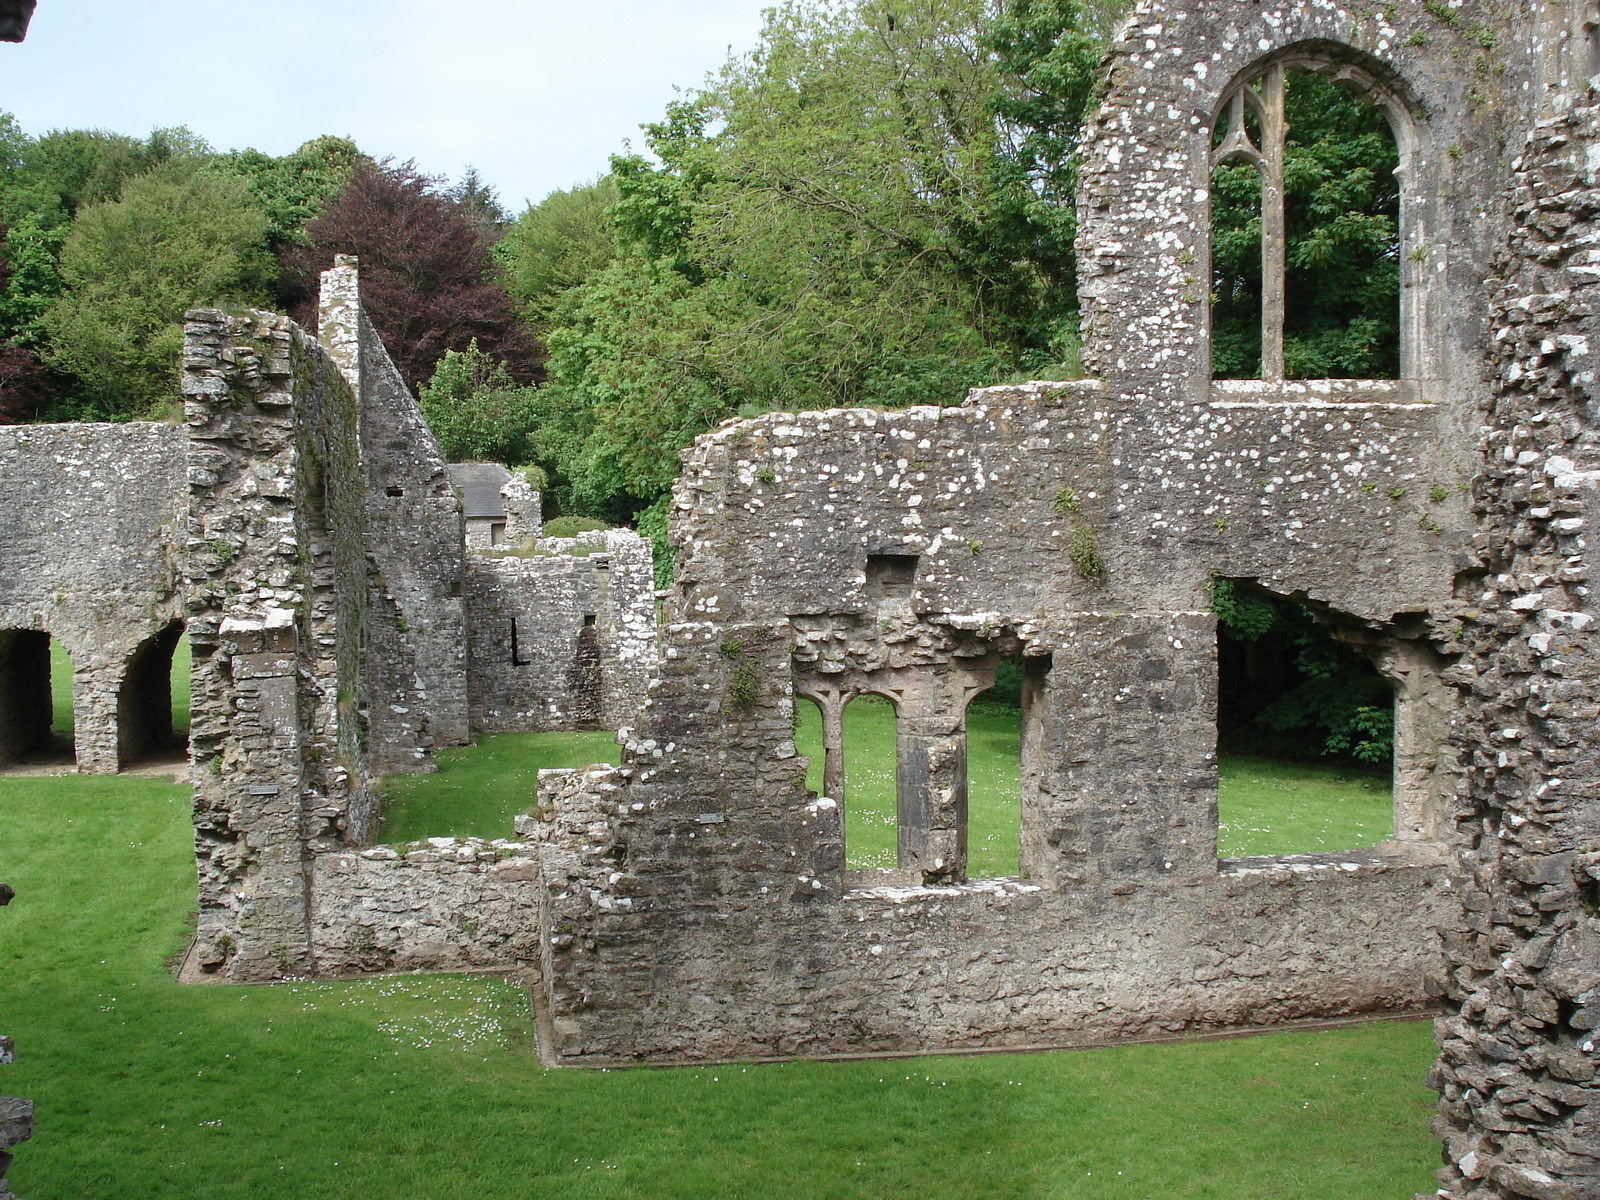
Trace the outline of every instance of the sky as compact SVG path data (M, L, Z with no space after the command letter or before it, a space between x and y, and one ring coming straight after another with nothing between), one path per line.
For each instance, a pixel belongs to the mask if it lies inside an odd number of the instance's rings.
M642 150L641 123L659 119L676 88L694 88L735 52L755 47L764 0L271 0L266 4L185 0L40 0L25 43L0 45L0 103L30 135L58 128L99 128L143 137L155 128L184 125L219 149L250 147L280 155L321 134L350 136L368 154L415 160L420 170L456 178L473 165L513 213L553 191L598 177L627 138Z

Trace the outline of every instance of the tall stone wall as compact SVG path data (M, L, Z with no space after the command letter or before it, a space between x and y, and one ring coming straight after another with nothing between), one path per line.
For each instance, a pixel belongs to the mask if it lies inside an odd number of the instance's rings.
M1600 707L1600 658L1590 577L1590 539L1600 511L1600 425L1597 421L1596 355L1600 349L1600 108L1591 91L1570 95L1538 122L1513 168L1510 238L1490 285L1496 379L1482 411L1482 456L1472 504L1481 523L1462 582L1465 657L1456 672L1463 700L1456 733L1469 767L1454 815L1461 845L1464 910L1445 940L1439 1061L1432 1080L1442 1093L1436 1128L1445 1145L1440 1194L1467 1200L1600 1197L1600 801L1594 743Z
M48 652L42 639L17 636L15 630L57 638L72 662L78 771L107 774L120 769L124 748L119 732L119 701L138 650L184 616L178 571L185 470L185 430L157 423L132 422L124 424L23 425L0 428L0 564L0 760L28 750L49 726L49 693L37 657Z
M332 359L285 317L198 310L189 314L184 357L190 488L187 587L193 660L191 734L200 907L196 954L199 967L236 980L311 970L307 886L310 854L372 820L361 753L360 653L369 593L357 400Z
M613 729L632 721L642 703L649 666L655 653L655 614L650 542L628 531L610 529L567 538L539 539L526 555L470 555L468 561L469 686L473 729L486 733L571 729Z
M357 259L341 255L323 278L318 338L357 395L360 408L359 448L365 479L365 520L367 551L376 567L368 604L389 610L390 619L368 622L362 661L369 759L374 772L431 770L428 749L435 745L457 745L467 741L466 635L463 593L465 570L462 513L438 443L361 306Z

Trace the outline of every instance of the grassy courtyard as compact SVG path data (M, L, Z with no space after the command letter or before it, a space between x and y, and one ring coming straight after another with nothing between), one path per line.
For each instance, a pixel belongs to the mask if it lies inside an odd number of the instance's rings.
M1433 1054L1427 1022L1379 1023L1336 1031L1048 1054L619 1071L546 1071L533 1054L524 993L502 978L416 976L265 987L177 987L163 963L184 945L194 892L186 789L144 779L0 777L0 877L18 887L18 900L0 912L0 1027L18 1040L19 1062L0 1071L0 1089L38 1102L38 1134L20 1150L11 1181L30 1200L189 1198L538 1198L862 1198L949 1196L993 1200L1383 1198L1429 1189L1438 1151L1426 1128L1434 1097L1420 1083Z

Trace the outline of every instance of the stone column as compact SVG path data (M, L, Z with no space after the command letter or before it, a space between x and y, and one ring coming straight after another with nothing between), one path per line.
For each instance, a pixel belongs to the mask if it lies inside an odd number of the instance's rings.
M1456 691L1441 680L1442 660L1424 643L1391 638L1373 658L1379 670L1395 687L1393 768L1394 809L1392 838L1399 843L1433 843L1445 837L1450 804L1460 773L1450 741L1451 718L1456 706Z
M540 536L542 528L542 496L525 479L514 476L499 490L506 513L504 536L507 545L517 545Z

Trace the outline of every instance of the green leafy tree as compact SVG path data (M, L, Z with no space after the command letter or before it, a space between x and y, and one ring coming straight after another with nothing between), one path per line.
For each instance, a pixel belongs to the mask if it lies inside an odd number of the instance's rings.
M1245 650L1242 696L1230 697L1225 687L1220 720L1224 727L1245 723L1280 734L1311 732L1322 739L1321 754L1345 755L1366 763L1388 762L1393 753L1393 694L1390 686L1363 655L1337 639L1302 606L1229 579L1213 579L1213 607L1223 641Z
M60 270L64 291L39 322L48 339L46 361L78 379L80 413L123 418L156 413L177 396L177 363L182 337L182 313L197 304L261 303L274 266L262 246L269 225L243 181L201 171L193 160L176 159L124 182L119 199L83 206L61 246Z
M533 388L517 384L504 365L479 349L475 339L463 351L445 350L430 380L419 389L418 401L448 461L489 461L515 466L529 462L532 452L530 437L537 418Z
M304 225L320 213L330 198L345 188L357 163L370 161L350 139L324 135L306 142L289 155L273 156L251 149L229 151L212 159L205 169L218 174L237 177L246 183L250 197L268 219L266 245L274 254L304 243Z
M1072 289L1051 274L1064 268L1032 260L1039 230L999 214L1001 186L1037 193L999 173L1001 63L984 39L994 7L983 0L938 0L914 9L868 0L846 7L791 2L769 11L760 47L645 130L650 154L614 157L616 254L550 305L548 425L541 433L541 452L567 502L613 519L656 501L677 474L677 449L730 413L847 405L957 402L966 390L1046 357L1057 327L1037 315ZM1019 57L1010 69L1013 80L1030 67Z
M563 293L585 282L616 256L616 242L609 211L619 198L616 183L608 176L592 183L553 192L538 204L529 206L507 229L504 237L495 247L507 289L520 302L524 314L535 326L546 324Z

